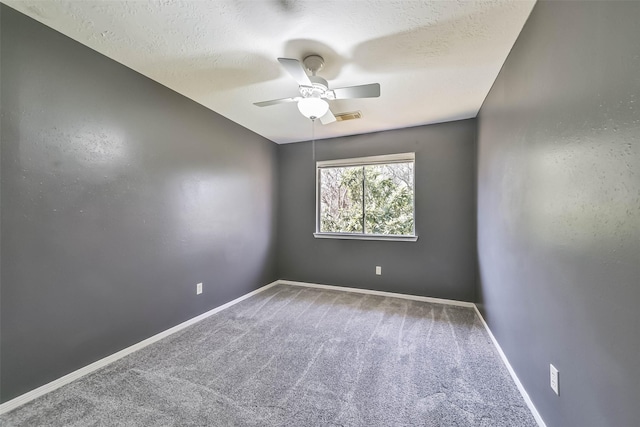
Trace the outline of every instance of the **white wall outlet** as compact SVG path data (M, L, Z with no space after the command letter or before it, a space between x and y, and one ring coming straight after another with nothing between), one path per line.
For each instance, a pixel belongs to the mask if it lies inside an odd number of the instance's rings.
M550 366L550 385L554 392L558 395L559 395L559 372L557 368L555 368L551 363Z
M203 290L203 285L202 283L198 283L196 286L196 294L202 294Z
M379 275L383 274L381 272L381 266L376 266L376 271L375 269L376 275Z

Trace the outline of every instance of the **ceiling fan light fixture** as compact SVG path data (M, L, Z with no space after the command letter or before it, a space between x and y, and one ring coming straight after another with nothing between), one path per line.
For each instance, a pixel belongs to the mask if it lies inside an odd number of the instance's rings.
M325 100L318 98L304 98L299 101L297 105L299 110L304 116L313 120L314 119L319 118L325 115L329 109L329 105Z

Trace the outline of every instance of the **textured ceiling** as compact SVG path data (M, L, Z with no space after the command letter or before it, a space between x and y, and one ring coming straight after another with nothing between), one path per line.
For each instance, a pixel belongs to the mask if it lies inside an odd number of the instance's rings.
M299 113L295 104L283 104L261 108L254 106L255 102L298 95L297 85L277 62L276 57L302 58L312 53L323 55L326 65L319 75L328 80L331 88L379 82L382 94L379 98L330 101L333 113L362 110L363 119L314 126L316 139L386 130L475 117L536 0L456 1L349 1L243 0L187 1L59 1L1 0L8 5L277 143L311 140L311 122Z

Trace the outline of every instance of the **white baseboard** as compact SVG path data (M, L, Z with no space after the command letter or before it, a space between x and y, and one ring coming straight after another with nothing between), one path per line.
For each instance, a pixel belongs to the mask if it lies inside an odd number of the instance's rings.
M279 280L278 283L288 285L340 291L374 295L388 297L406 299L424 302L457 306L472 308L475 307L475 304L468 302L453 300L404 294L356 288L345 287L332 285L318 284L313 283L284 280Z
M498 352L502 360L516 385L524 400L535 419L539 427L546 427L546 425L530 398L524 387L520 381L495 337L494 336L485 320L475 304L474 307L477 315L481 321L490 338Z
M132 353L173 334L206 318L276 285L279 281L275 281L271 283L215 308L186 321L126 348L57 379L6 402L0 405L0 415L10 411L35 399L57 389L122 358Z

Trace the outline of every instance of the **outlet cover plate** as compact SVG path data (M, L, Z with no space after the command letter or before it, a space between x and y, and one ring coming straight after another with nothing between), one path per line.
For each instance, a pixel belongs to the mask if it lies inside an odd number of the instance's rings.
M202 288L203 284L202 283L198 283L196 287L196 293L199 294L197 295L202 294L203 289Z
M376 266L376 275L381 275L381 266Z
M557 368L551 364L550 365L550 385L554 392L558 395L559 395L559 372Z

